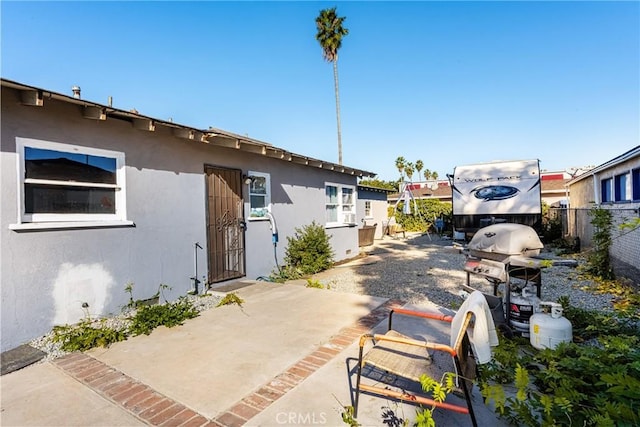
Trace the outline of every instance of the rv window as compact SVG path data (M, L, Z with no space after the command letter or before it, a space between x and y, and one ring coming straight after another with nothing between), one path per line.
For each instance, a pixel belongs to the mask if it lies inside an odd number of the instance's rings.
M42 222L125 220L125 192L124 153L45 141L21 138L16 138L19 162L21 221L25 223Z

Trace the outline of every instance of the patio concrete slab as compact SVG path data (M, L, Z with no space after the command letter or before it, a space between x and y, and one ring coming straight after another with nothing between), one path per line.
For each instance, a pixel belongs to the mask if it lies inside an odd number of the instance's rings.
M384 330L389 309L401 305L398 301L287 284L257 282L233 291L245 301L242 306L232 305L209 310L179 327L157 329L151 335L135 337L112 346L74 354L50 363L33 365L2 377L2 400L1 425L81 425L86 426L119 425L252 426L314 425L343 426L341 415L344 406L352 405L352 384L358 351L357 340L361 333ZM362 394L358 420L362 426L380 426L391 416L414 421L416 407ZM393 322L407 334L431 340L446 339L448 331L398 318ZM437 426L470 426L468 416L436 411ZM480 425L502 425L482 402L476 390L474 404ZM437 306L423 307L412 308L439 310Z
M230 305L207 311L197 318L188 321L185 325L172 328L158 328L149 336L138 336L105 349L101 348L90 350L87 354L147 385L168 397L180 402L211 420L260 386L268 382L327 341L343 327L352 324L385 301L384 299L352 294L344 294L294 285L259 282L253 285L239 289L234 292L245 301L242 306Z
M249 421L246 426L315 425L339 426L346 425L342 421L343 407L353 405L359 345L354 342L302 383ZM377 396L361 394L357 422L363 426L403 425L401 420L407 420L409 425L413 425L417 413L421 408L415 405L405 404ZM415 339L448 344L449 328L447 323L410 318L396 315L393 321L394 328ZM485 405L477 387L473 387L472 400L478 426L506 427L508 424L498 419L491 409ZM433 414L437 426L456 427L472 426L469 415L437 409ZM405 305L404 308L444 314L456 314L433 305ZM371 333L383 333L387 331L387 318L372 329ZM464 400L451 395L450 402L465 406Z
M124 409L112 404L50 363L43 363L30 366L0 377L1 400L0 426L49 426L53 427L64 426L128 426L147 425Z

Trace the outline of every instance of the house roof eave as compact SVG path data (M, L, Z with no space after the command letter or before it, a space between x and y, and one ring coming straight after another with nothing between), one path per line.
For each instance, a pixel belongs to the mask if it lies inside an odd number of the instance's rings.
M130 121L146 130L153 131L157 125L175 129L176 136L212 145L238 149L243 151L291 162L305 166L314 167L358 177L374 178L377 174L373 172L346 166L290 152L269 143L212 127L201 129L144 115L136 111L128 111L91 101L6 79L0 78L1 86L17 90L27 94L30 100L27 105L42 106L45 99L52 99L84 107L87 118L105 120L109 117Z
M582 180L593 176L611 167L613 167L628 160L632 159L640 155L640 144L624 153L592 169L568 181L566 185L570 186Z

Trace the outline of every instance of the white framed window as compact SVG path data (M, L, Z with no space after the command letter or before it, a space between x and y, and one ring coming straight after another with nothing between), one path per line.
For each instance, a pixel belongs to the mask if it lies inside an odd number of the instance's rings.
M364 204L364 214L365 218L372 218L372 212L371 201L365 201Z
M601 203L613 202L613 180L612 178L608 178L606 179L602 179L600 183L601 185Z
M624 174L616 175L614 178L614 201L627 201L631 200L631 184L630 173L626 173Z
M270 174L252 171L249 171L247 177L249 181L249 194L250 208L249 219L255 219L264 218L267 212L270 212L271 208L270 183Z
M356 224L356 215L355 206L356 192L355 187L341 184L325 183L325 201L326 221L327 225L331 225Z
M126 218L125 153L61 143L17 137L16 142L17 157L19 208L19 224L34 223L123 222Z

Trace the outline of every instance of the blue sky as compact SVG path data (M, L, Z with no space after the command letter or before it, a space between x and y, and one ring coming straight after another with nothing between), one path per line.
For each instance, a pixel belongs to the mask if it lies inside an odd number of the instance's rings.
M443 177L457 165L500 160L540 158L542 168L552 171L602 163L640 144L640 2L216 2L1 2L1 77L71 95L71 86L80 85L83 98L106 104L110 95L116 108L136 109L142 114L200 128L212 126L268 142L299 154L337 163L336 121L332 66L324 61L315 36L315 19L320 9L336 6L350 32L338 54L344 165L378 173L379 179L394 180L399 177L394 160L401 155L409 161L422 160L426 167Z

